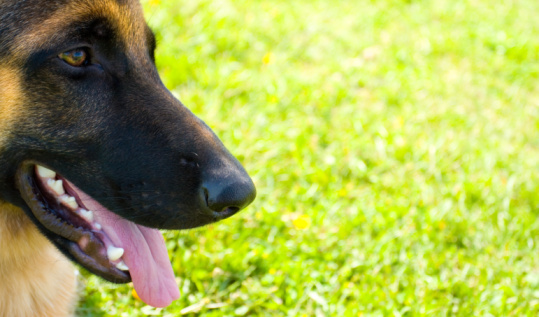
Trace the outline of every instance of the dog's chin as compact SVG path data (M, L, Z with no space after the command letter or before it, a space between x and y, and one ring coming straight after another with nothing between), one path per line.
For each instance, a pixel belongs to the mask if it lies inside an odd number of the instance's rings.
M141 299L150 305L157 307L165 307L178 298L179 294L162 235L158 230L138 225L123 218L108 210L68 180L52 170L43 167L33 162L24 162L17 172L16 183L21 195L29 208L27 212L44 234L65 254L89 271L109 281L116 283L126 283L132 281Z
M69 193L75 194L67 185L65 180L59 179L58 175L45 175L41 177L37 171L34 164L29 163L23 165L17 172L16 180L21 195L31 212L30 216L50 240L63 252L89 271L109 281L116 283L126 283L131 281L131 277L128 271L116 267L119 262L110 260L107 256L107 248L104 241L106 237L100 224L94 221L94 215L79 206L75 208L76 198Z

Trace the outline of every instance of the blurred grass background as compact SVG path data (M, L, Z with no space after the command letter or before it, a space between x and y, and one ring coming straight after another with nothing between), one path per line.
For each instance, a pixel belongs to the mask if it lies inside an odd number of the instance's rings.
M159 36L158 67L165 83L185 104L210 125L251 174L259 190L256 202L237 216L206 228L165 234L182 297L166 309L149 308L135 298L130 286L114 286L91 276L83 279L83 298L77 313L81 316L177 316L182 315L237 316L537 316L539 312L539 136L539 1L433 0L332 0L237 0L145 0L144 5L149 23Z

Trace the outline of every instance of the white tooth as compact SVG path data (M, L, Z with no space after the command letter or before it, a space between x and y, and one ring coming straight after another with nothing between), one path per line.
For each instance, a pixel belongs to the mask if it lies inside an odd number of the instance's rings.
M63 185L63 181L61 180L48 179L47 181L47 185L49 186L51 190L53 190L56 195L60 196L66 193L65 192Z
M60 202L63 203L69 207L74 210L78 208L78 205L75 198L66 194L60 196Z
M107 250L107 255L110 261L115 261L119 259L123 256L124 252L124 249L120 248L117 248L113 246L109 246Z
M102 226L98 223L94 223L94 226L97 230L101 230L102 228Z
M125 261L121 261L116 265L116 269L117 268L123 271L127 271L129 270L128 266L123 262Z
M37 172L40 177L45 178L55 178L57 173L49 169L39 165L37 165Z
M81 208L80 210L79 208L79 213L85 220L89 222L93 222L94 218L93 212L91 211L86 210Z

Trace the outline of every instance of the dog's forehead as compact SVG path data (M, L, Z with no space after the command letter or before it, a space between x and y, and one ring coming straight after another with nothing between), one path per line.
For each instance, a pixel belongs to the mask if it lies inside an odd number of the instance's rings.
M79 22L89 22L93 20L106 21L106 25L132 54L138 54L146 42L147 28L143 15L142 7L138 1L134 0L47 0L45 1L21 1L28 4L24 7L19 6L19 15L23 15L26 10L27 17L21 16L19 18L32 20L32 23L25 23L17 26L17 35L10 44L10 56L22 61L31 52L64 39L68 33L68 27ZM33 4L45 6L40 10ZM4 2L0 0L0 7L4 6ZM0 33L0 43L2 38Z

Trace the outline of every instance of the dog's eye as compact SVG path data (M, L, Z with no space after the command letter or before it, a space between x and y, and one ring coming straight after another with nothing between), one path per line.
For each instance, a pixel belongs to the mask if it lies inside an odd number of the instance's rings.
M59 55L60 60L61 59L70 65L75 67L79 67L84 66L88 64L88 54L85 49L78 48L80 49L75 49L70 51L64 52Z

